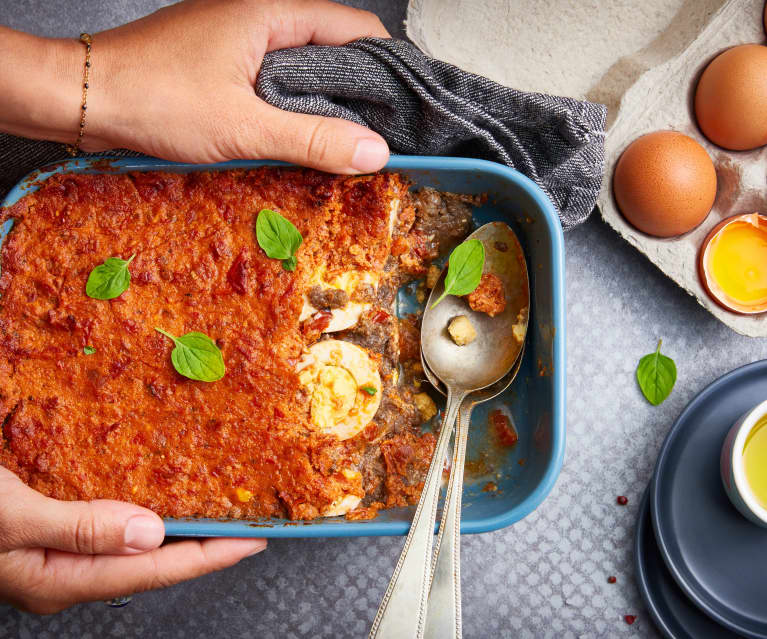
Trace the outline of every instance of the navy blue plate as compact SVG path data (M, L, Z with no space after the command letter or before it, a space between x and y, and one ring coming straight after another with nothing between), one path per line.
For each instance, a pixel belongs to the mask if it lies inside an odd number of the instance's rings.
M731 632L719 625L694 605L679 588L666 567L656 542L651 519L649 493L649 486L645 493L640 506L636 529L634 547L634 555L636 577L640 593L657 627L667 639L737 639L742 636Z
M650 490L652 517L657 542L670 573L688 597L704 612L727 628L748 637L767 639L767 531L746 520L730 503L720 480L719 460L722 444L729 429L742 414L767 398L767 361L760 361L737 369L716 380L691 401L673 425L661 449Z

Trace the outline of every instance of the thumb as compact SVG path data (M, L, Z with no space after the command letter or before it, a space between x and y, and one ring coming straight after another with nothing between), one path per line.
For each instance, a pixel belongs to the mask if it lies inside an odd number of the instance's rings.
M384 167L389 157L388 145L382 137L373 131L353 122L342 119L288 112L259 101L259 106L254 110L251 103L250 112L256 114L258 124L246 128L251 138L237 142L243 156L276 159L335 173L349 174L374 172Z
M162 520L152 511L132 504L109 500L85 501L60 501L48 498L25 485L11 473L4 469L0 469L0 536L0 552L18 548L37 547L47 548L82 554L134 554L149 551L159 546L164 538L165 532Z

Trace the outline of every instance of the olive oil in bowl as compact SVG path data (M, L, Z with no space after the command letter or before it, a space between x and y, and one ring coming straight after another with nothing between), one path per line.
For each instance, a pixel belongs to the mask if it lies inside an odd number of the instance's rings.
M743 447L743 458L746 478L752 492L761 506L767 510L767 415L760 418L749 433Z

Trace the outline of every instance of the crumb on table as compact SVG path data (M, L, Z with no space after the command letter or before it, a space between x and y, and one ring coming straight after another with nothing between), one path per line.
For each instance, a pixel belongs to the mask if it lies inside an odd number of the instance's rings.
M448 326L448 331L455 344L461 346L466 345L472 342L476 339L477 335L476 331L470 321L468 317L464 315L453 317Z
M468 302L471 309L478 312L483 312L492 317L504 311L506 306L506 301L503 283L501 279L496 275L492 273L484 273L477 288L466 296Z

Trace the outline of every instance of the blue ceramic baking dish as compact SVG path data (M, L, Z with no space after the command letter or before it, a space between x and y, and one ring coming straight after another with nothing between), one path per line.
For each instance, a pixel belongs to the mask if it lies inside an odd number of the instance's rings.
M524 360L517 380L502 396L477 408L472 416L461 527L463 533L487 532L510 525L532 512L551 491L562 466L565 446L565 330L563 233L555 209L543 192L521 173L496 163L465 158L393 156L385 169L406 174L416 186L431 186L441 190L468 193L487 193L487 203L475 212L476 225L498 220L509 223L518 235L527 257L531 288L530 328ZM170 536L315 537L401 535L408 531L413 508L386 509L370 521L348 521L340 517L303 522L270 519L259 521L196 519L166 519L166 531ZM155 159L97 159L73 159L33 172L16 185L1 204L7 207L37 188L41 181L55 173L68 172L95 173L161 170L183 172L253 167L280 163L265 161L239 161L210 165L177 164ZM519 435L519 443L508 451L495 447L487 425L489 412L503 405L510 411ZM414 311L414 285L401 289L398 301L400 314ZM13 225L8 222L0 231L1 241Z

